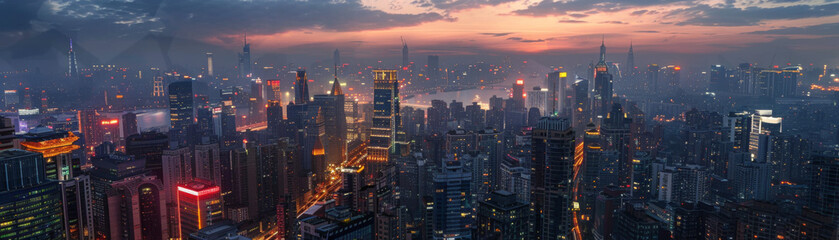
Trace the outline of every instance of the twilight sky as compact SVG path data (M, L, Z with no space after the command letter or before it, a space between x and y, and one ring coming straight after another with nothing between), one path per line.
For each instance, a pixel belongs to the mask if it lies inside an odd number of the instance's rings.
M595 53L602 34L606 37L610 53L621 54L618 60L622 61L631 40L637 51L655 54L707 55L715 57L727 55L733 62L776 55L784 61L825 61L829 64L839 63L839 0L754 0L740 1L690 0L682 1L660 0L587 0L565 1L543 0L307 0L290 1L276 0L0 0L0 48L9 48L49 31L78 34L77 42L99 59L112 59L141 39L150 35L165 35L231 51L241 47L241 36L246 32L254 48L266 53L303 54L317 52L318 57L331 57L331 49L340 48L348 56L360 58L379 58L399 55L400 35L407 40L413 54L471 55L566 55Z

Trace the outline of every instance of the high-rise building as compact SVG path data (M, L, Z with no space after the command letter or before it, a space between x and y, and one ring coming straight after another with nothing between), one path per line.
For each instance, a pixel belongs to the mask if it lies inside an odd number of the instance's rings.
M727 72L725 66L719 65L712 65L709 74L709 90L712 91L719 92L728 91Z
M334 66L336 67L342 65L340 57L340 53L338 49L334 49L336 50L333 53L333 58Z
M527 222L527 217L529 214L528 204L518 201L513 193L501 190L493 192L484 200L480 200L477 212L477 238L482 239L514 239L523 240L528 238L527 233L529 232Z
M565 95L567 91L566 90L567 72L560 72L556 71L548 74L547 78L548 94L547 98L548 102L546 111L545 112L546 115L552 115L557 116L560 114L564 113L563 105L571 105L564 102L569 100Z
M647 68L647 79L646 83L647 85L647 89L646 89L648 92L655 93L659 92L660 87L659 85L660 75L660 71L661 67L657 64L650 64Z
M532 180L531 199L533 211L532 217L533 231L530 239L566 239L571 238L572 224L572 216L571 212L572 206L572 175L574 160L575 140L570 121L557 117L544 117L533 127L531 158L533 173Z
M749 138L749 146L748 150L751 155L753 161L765 162L769 160L768 158L770 153L770 143L769 138L774 134L778 134L782 132L782 117L772 117L772 110L756 110L754 114L751 117L751 124Z
M596 115L604 117L608 111L613 102L612 98L613 98L612 76L608 71L608 67L605 60L606 52L605 41L601 43L600 52L600 59L595 67L594 78L594 83L592 95L592 112Z
M410 65L409 54L409 50L407 44L407 43L403 38L402 40L402 63L401 67L407 67Z
M63 239L62 206L59 182L48 179L45 173L44 160L41 153L32 152L16 149L0 150L0 179L3 179L3 184L0 184L0 207L0 218L3 222L3 226L0 230L0 238L7 239Z
M441 71L439 63L439 56L435 55L429 55L427 59L427 66L426 71L427 79L432 86L443 87L441 75L440 73Z
M160 180L153 176L146 176L144 167L145 161L118 152L110 155L98 155L92 159L94 168L91 172L93 203L94 227L95 239L169 239L168 213L165 202L169 195Z
M839 205L835 204L839 201L839 171L839 157L834 153L822 153L811 156L811 173L809 185L811 190L809 194L808 204L811 209L828 216L832 216L834 222L839 221Z
M250 45L247 41L247 34L244 35L244 40L242 53L239 53L239 59L238 63L239 73L239 78L246 79L252 77L252 72L253 74L252 67L251 56Z
M473 223L473 212L471 188L471 173L464 170L464 164L460 161L446 161L439 172L434 174L433 178L434 186L433 200L434 204L433 221L434 239L471 239L472 234L470 229Z
M664 231L663 226L664 224L648 214L647 215L643 209L637 209L633 206L627 206L626 209L618 210L614 215L614 231L612 235L612 239L641 240L655 240L662 239Z
M526 92L526 98L527 102L526 107L529 108L534 108L539 109L540 112L545 112L547 115L550 108L549 109L552 100L550 98L548 89L544 89L538 86L532 88L532 90Z
M122 124L123 128L122 135L124 136L128 136L133 135L138 133L137 116L134 112L129 112L122 115Z
M180 236L184 237L221 220L223 215L220 192L220 188L208 181L204 181L197 179L188 183L177 186L178 218Z
M396 138L397 128L401 126L400 104L399 87L396 74L396 70L374 70L374 112L370 140L368 147L367 169L373 174L381 170L384 165L391 162L390 154L396 152ZM407 46L405 51L407 54Z
M305 70L298 70L296 74L296 80L294 88L295 90L295 104L304 104L309 102L309 95L308 82L307 75Z
M619 160L618 173L619 183L624 186L630 185L632 166L632 150L630 146L631 141L630 134L630 127L632 120L623 110L621 104L612 104L611 109L605 117L601 126L601 131L603 138L603 149L615 151L619 154Z
M207 59L207 75L211 77L214 76L213 59L213 53L209 52L206 53Z
M149 171L148 175L155 176L159 179L163 179L162 156L162 152L167 149L169 149L169 143L168 136L165 134L154 132L142 132L144 133L127 136L126 141L125 154L145 159L145 169Z
M193 99L194 88L191 81L180 81L169 84L169 98L170 120L170 141L174 142L181 145L186 145L188 138L189 127L195 122L195 113Z
M635 199L641 199L643 200L650 199L653 188L652 184L653 180L652 169L651 169L653 160L651 154L645 151L637 151L632 159L632 178L630 190L630 195Z
M659 87L659 91L654 94L673 94L680 86L680 77L681 67L674 65L669 65L661 69L662 74L664 82L664 86Z
M341 206L325 210L324 216L306 215L302 216L299 221L299 232L303 239L316 239L320 240L337 239L347 239L370 240L374 239L376 233L373 215L368 213L357 213L346 207Z
M344 94L336 77L333 82L332 89L328 95L315 95L314 104L320 106L323 117L325 128L325 143L327 163L337 166L341 164L346 158L347 121L346 116Z
M78 110L77 118L79 122L79 131L84 137L84 146L87 152L92 152L92 149L102 143L102 130L100 127L100 118L98 113L93 109Z
M635 60L634 55L633 46L631 42L627 55L626 67L625 65L623 75L626 77L633 77L636 73L637 72L634 60Z
M12 124L12 119L0 116L0 150L11 149L14 145L13 141L15 138L15 127L13 123Z
M511 99L513 100L514 104L515 105L510 106L506 106L506 108L517 108L515 109L525 108L525 103L524 80L522 79L517 79L513 84L511 90Z

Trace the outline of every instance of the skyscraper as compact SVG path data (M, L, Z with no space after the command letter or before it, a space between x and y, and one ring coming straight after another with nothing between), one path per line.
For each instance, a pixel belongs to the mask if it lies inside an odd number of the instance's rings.
M402 42L402 67L408 67L410 63L409 58L409 52L407 44L403 37Z
M195 116L193 100L193 86L191 81L180 81L169 84L169 98L170 120L170 140L179 144L186 144L187 140L187 136L190 125L194 123Z
M430 84L433 86L442 87L442 81L440 73L441 70L439 64L439 56L435 55L429 55L427 59L427 63L426 74Z
M533 209L532 222L534 228L530 239L566 239L571 238L572 224L572 194L571 196L575 143L574 134L569 120L557 117L544 117L533 127L531 158L534 171L532 178L531 200Z
M709 76L709 91L728 91L728 85L726 75L726 70L725 66L719 65L712 65L710 69Z
M0 177L4 181L0 186L0 210L0 218L3 222L3 226L0 230L0 238L7 239L62 239L63 235L61 194L58 182L47 178L44 169L44 160L41 154L17 149L0 151Z
M252 67L250 45L247 41L247 33L244 36L244 41L242 53L239 53L239 60L238 65L240 78L244 79L252 77L252 72L253 74Z
M634 55L633 46L631 42L630 47L627 56L626 67L625 65L624 72L624 76L630 77L634 76L636 72L634 59Z
M337 166L344 161L346 153L346 140L347 126L346 115L344 107L345 103L344 95L337 77L333 81L332 89L329 94L321 95L315 95L314 103L320 107L324 120L326 140L324 141L326 150L327 164L333 164Z
M491 193L486 200L480 200L477 212L477 217L478 239L507 239L512 240L516 239L521 240L527 239L528 228L527 228L528 204L518 201L513 193L507 191L500 190Z
M196 180L182 185L177 186L177 191L179 233L182 238L201 229L221 220L222 216L222 206L219 186L214 185L210 182L197 179Z
M296 76L296 80L294 88L295 90L295 104L304 104L309 102L309 96L308 81L307 76L305 70L298 70Z
M555 72L549 73L547 78L548 84L548 106L545 112L546 115L557 116L563 112L562 106L571 105L564 102L568 100L565 95L566 91L566 84L567 72Z
M433 219L434 239L471 239L471 227L474 221L472 217L474 213L471 205L472 201L471 186L471 173L464 170L463 162L459 161L446 161L439 172L433 175L434 189L433 197L434 207Z
M338 49L335 49L334 53L333 51L333 61L334 61L333 65L337 68L337 66L338 66L342 65L340 57L340 53Z
M390 162L390 154L396 150L396 137L397 129L401 124L399 102L400 104L399 88L396 74L396 70L373 70L374 76L374 112L369 146L367 163L371 174L376 174L376 172L382 170L383 166Z
M213 53L209 52L206 53L207 59L207 74L208 76L212 76L214 75L213 62Z
M601 43L600 52L600 59L595 67L594 78L594 86L592 94L592 112L596 115L605 117L605 116L611 105L613 92L612 83L612 75L608 73L608 67L605 60L606 52L605 41Z
M524 97L525 94L524 89L524 80L522 79L517 79L514 83L511 89L511 100L512 98L516 106L507 106L507 108L511 108L520 109L525 108L525 104Z

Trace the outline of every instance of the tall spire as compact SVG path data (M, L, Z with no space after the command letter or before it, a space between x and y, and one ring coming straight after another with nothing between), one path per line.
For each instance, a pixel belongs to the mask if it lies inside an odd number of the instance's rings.
M605 63L606 50L605 43L605 34L602 39L602 40L600 48L600 62L604 62Z
M245 32L244 35L243 39L244 37L244 45L247 45L247 32Z
M343 93L339 82L337 76L337 65L335 65L334 68L334 79L331 91L331 95L335 96L339 95L343 95Z
M72 38L69 38L68 62L68 75L72 78L78 77L78 68L77 64L76 55L73 49L73 43Z

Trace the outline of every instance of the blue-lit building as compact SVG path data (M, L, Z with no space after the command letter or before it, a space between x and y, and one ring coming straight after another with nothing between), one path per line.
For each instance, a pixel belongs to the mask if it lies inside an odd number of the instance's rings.
M0 239L63 239L62 206L59 182L47 178L45 172L45 161L42 154L38 153L15 149L0 151L0 226Z

